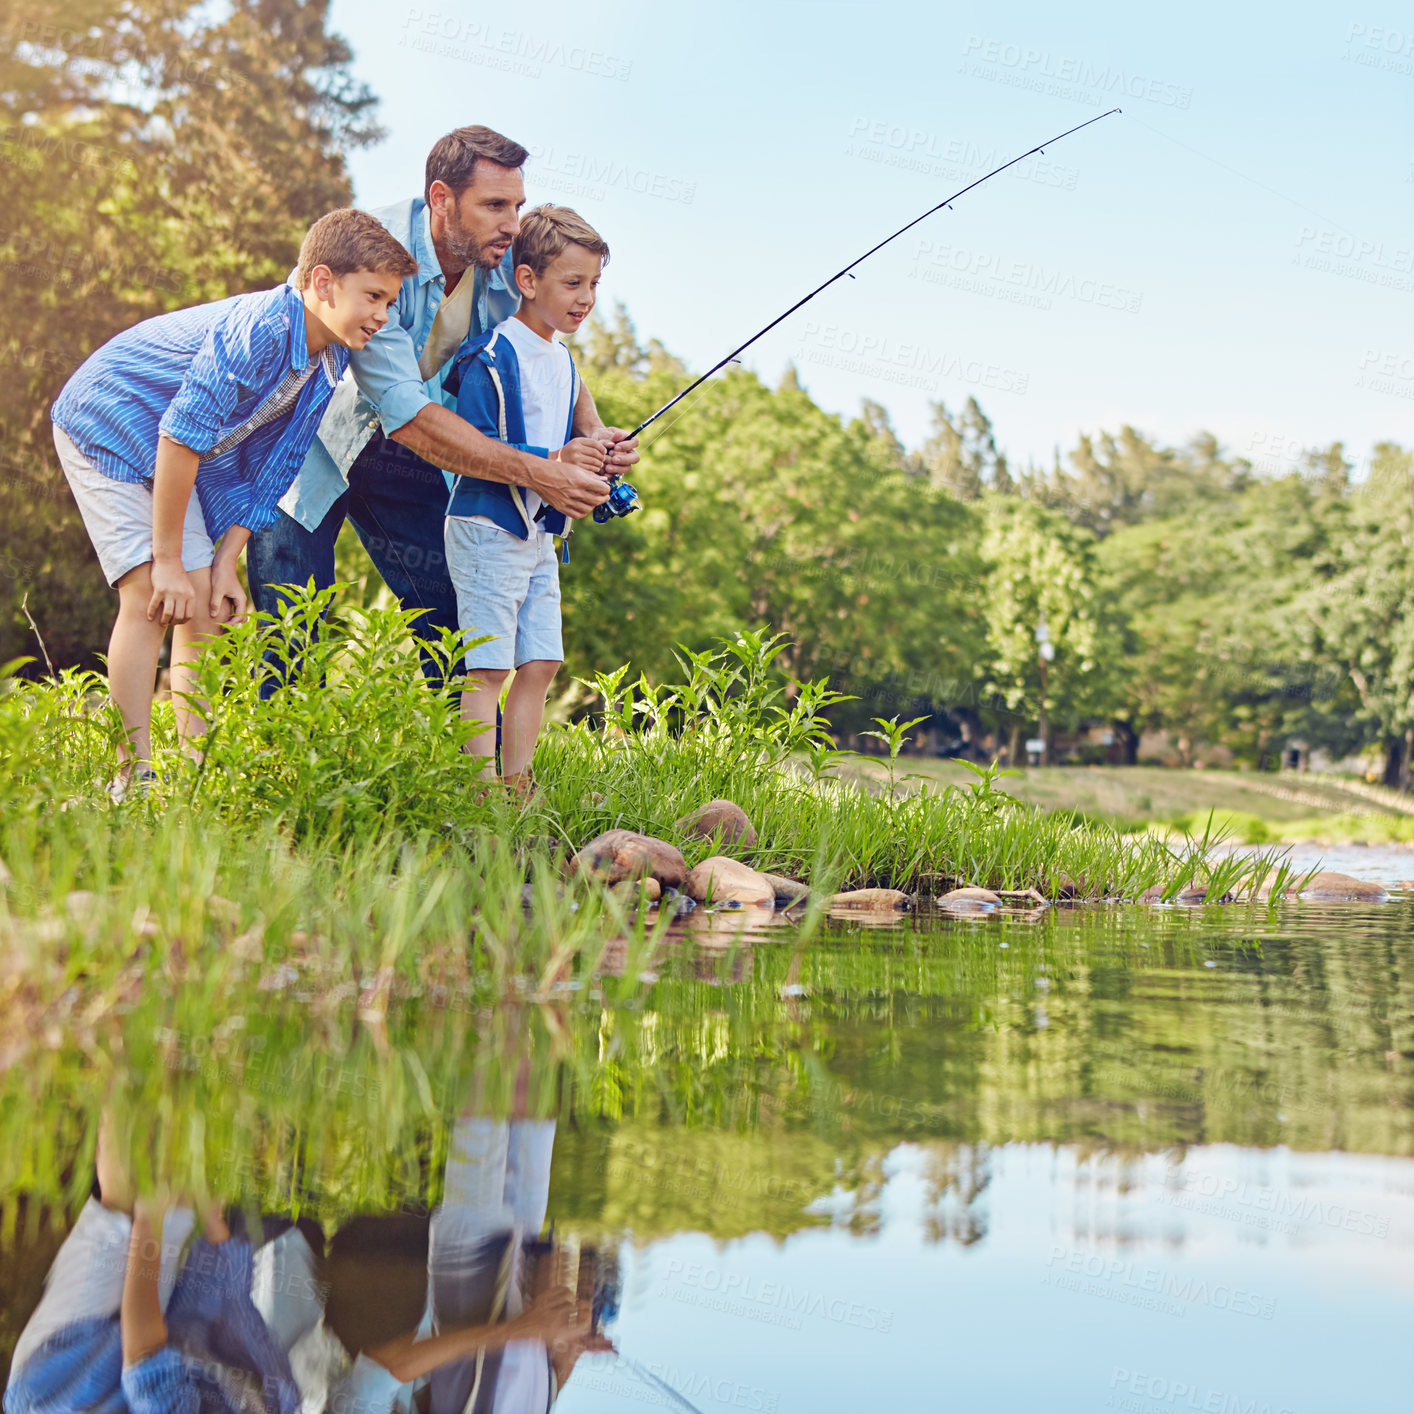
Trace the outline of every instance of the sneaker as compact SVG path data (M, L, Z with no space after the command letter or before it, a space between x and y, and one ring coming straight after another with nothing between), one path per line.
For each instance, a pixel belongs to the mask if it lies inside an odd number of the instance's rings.
M131 799L146 799L157 778L156 772L149 766L142 766L126 773L121 770L108 784L106 788L109 799L115 805L122 804Z

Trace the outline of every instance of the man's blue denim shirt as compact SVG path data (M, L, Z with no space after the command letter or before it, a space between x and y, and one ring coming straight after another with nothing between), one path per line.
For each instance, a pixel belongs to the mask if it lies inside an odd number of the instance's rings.
M350 353L350 372L336 390L294 484L280 502L280 507L306 529L314 530L347 487L348 472L380 423L388 435L412 420L431 401L454 409L455 399L442 394L443 368L424 383L417 364L444 294L445 280L431 238L429 213L424 199L420 196L370 212L418 259L418 273L405 278L387 323L362 351ZM514 314L520 302L513 278L512 253L508 250L499 267L491 272L474 271L476 284L469 337L475 338Z

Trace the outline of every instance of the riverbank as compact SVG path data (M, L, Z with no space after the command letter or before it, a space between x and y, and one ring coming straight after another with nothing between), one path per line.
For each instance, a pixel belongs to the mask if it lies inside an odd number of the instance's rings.
M525 803L475 789L455 692L431 692L420 674L406 613L339 611L315 634L331 594L302 595L278 624L247 621L203 655L197 687L211 708L200 766L177 751L169 706L155 715L163 776L148 798L113 806L103 788L116 766L103 680L78 673L43 683L0 682L0 999L44 1020L81 978L74 1001L97 1007L131 995L151 975L276 986L290 968L312 991L354 999L376 1015L400 978L488 997L594 975L607 950L646 955L674 910L646 907L568 869L573 854L610 829L628 829L668 842L689 868L718 853L809 884L814 898L800 925L807 938L835 889L879 886L935 898L958 886L1033 892L1036 899L1170 897L1186 884L1214 899L1250 894L1265 876L1279 894L1294 876L1271 856L1213 856L1210 838L1123 837L1103 821L1078 821L1016 801L993 771L974 770L965 790L868 790L837 778L859 761L832 749L826 713L838 699L824 682L803 684L790 698L772 667L777 640L743 632L714 652L692 656L679 683L631 682L625 669L596 678L598 717L544 734L534 762L540 789ZM752 839L704 838L684 822L712 799L735 801L753 825ZM255 686L269 652L302 661L304 672L265 702ZM450 633L440 649L449 673L460 649ZM901 732L892 743L894 773L903 774Z
M1154 832L1165 835L1201 832L1211 811L1215 822L1241 843L1414 844L1414 798L1353 778L1294 772L1271 773L1144 767L1021 767L1002 781L1009 794L1044 811L1068 811L1087 821L1104 823L1127 835ZM964 786L971 775L962 762L909 756L898 763L916 786ZM868 756L857 760L854 769L860 778L878 781L887 779L887 763Z

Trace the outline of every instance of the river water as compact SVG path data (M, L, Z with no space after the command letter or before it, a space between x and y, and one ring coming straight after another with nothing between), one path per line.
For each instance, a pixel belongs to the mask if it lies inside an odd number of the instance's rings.
M808 944L737 917L612 975L488 1004L429 994L376 1019L313 1000L150 998L85 1048L58 1039L3 1096L11 1195L29 1195L0 1251L0 1340L11 1350L88 1189L98 1118L164 1133L173 1190L196 1169L227 1204L303 1220L267 1248L277 1287L303 1311L302 1355L322 1351L322 1374L305 1373L307 1409L467 1408L476 1367L448 1362L427 1387L396 1383L368 1353L439 1330L507 1319L555 1283L577 1291L576 1334L559 1348L562 1414L641 1408L788 1411L925 1408L1323 1414L1409 1409L1414 1367L1414 898L1397 893L1384 905L1080 909L962 919L920 915L877 926L837 923ZM544 1409L555 1360L536 1339L519 1339L482 1366L474 1409Z

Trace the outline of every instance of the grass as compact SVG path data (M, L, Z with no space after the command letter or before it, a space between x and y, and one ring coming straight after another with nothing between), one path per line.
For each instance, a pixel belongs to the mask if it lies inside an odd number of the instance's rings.
M1123 836L1105 824L1032 808L1001 789L993 772L941 788L864 790L839 777L859 760L834 750L825 713L839 698L823 683L792 683L773 670L781 641L763 633L740 633L715 652L685 653L678 683L631 682L625 669L595 679L600 708L592 718L545 732L534 761L544 794L525 810L477 796L457 709L456 636L439 644L451 689L432 690L419 671L407 613L394 609L350 610L313 591L296 595L278 617L252 616L204 654L197 684L209 707L204 759L198 767L174 750L169 708L158 711L157 738L168 748L164 779L148 800L112 807L100 787L114 769L115 722L99 677L74 673L36 683L0 678L0 1002L36 1036L62 1006L102 1006L131 998L147 977L275 985L282 976L318 977L320 990L376 1011L394 986L459 984L483 998L512 992L539 995L597 972L606 949L649 950L669 922L592 886L562 886L565 856L607 828L628 826L678 843L691 864L719 847L684 837L674 821L712 797L735 799L757 826L757 845L733 850L755 866L809 878L821 894L839 885L881 885L937 893L957 883L1133 899L1151 887L1210 882L1216 898L1266 871L1271 859L1215 860L1207 832L1179 842ZM272 657L292 680L264 702L256 686ZM906 724L881 723L896 772Z

